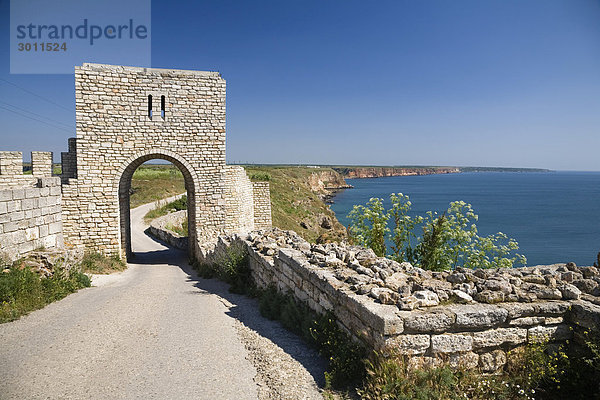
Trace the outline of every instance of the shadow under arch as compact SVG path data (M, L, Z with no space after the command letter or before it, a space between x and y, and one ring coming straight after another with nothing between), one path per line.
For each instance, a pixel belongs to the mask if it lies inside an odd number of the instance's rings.
M168 161L175 165L183 174L187 197L188 239L188 249L189 257L193 258L194 254L195 244L197 240L196 209L197 179L195 172L189 163L182 157L168 150L156 149L152 149L129 158L121 167L117 172L118 182L118 197L120 217L120 240L121 256L125 255L126 259L129 261L133 255L131 241L130 204L130 192L132 177L137 168L145 162L154 159L160 159Z

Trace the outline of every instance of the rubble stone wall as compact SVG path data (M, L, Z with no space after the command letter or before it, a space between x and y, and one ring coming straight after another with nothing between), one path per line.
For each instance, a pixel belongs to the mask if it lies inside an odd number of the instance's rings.
M222 251L234 241L241 241L248 249L253 281L260 287L275 285L279 291L289 293L318 313L331 311L345 330L372 349L393 351L410 356L411 362L433 364L443 362L467 368L479 367L484 371L493 372L505 365L510 350L528 343L543 341L560 341L572 338L579 329L598 329L600 325L599 271L595 268L569 265L492 270L459 270L441 273L434 273L376 256L371 250L347 245L316 245L308 243L292 232L271 230L252 233L246 237L221 237L214 249L205 249L203 255L208 262L215 252ZM488 294L500 291L504 296Z

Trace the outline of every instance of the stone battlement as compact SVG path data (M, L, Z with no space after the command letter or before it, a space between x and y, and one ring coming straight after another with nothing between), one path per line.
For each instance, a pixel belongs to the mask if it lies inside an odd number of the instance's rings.
M32 175L27 175L23 173L23 156L22 152L16 151L0 151L0 188L5 188L17 186L32 186L38 183L36 178L52 176L52 160L53 156L52 152L47 152L35 151L31 152L31 159Z

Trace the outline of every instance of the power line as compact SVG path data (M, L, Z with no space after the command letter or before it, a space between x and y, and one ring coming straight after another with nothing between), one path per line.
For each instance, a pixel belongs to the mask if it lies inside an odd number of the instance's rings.
M52 122L53 123L58 124L70 129L76 129L71 125L65 124L61 122L44 116L40 114L35 113L22 108L6 102L0 100L0 103L2 103L8 106L26 113L34 115Z
M27 115L14 110L12 110L1 105L0 104L0 108L10 112L14 113L23 117L31 119L39 122L67 132L72 133L73 131L47 122Z
M39 98L47 102L63 109L67 111L72 112L72 110L67 108L56 102L43 96L42 96L22 87L14 83L9 81L2 78L0 78L0 81L2 81L20 89L25 92L29 94Z

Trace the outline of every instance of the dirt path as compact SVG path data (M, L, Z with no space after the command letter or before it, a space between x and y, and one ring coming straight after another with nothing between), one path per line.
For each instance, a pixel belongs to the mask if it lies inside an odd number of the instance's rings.
M279 392L288 393L285 398L319 398L313 376L322 377L322 363L299 339L282 332L280 326L257 315L255 300L229 294L224 284L197 278L188 265L185 253L162 245L144 234L143 216L152 205L148 205L132 210L132 245L137 258L124 273L94 280L95 287L83 290L14 322L0 325L0 399L46 398L55 399L231 399L284 398ZM271 379L261 371L261 363L270 362L257 354L284 360L280 370L286 371L293 388L277 391L274 386L287 384Z

